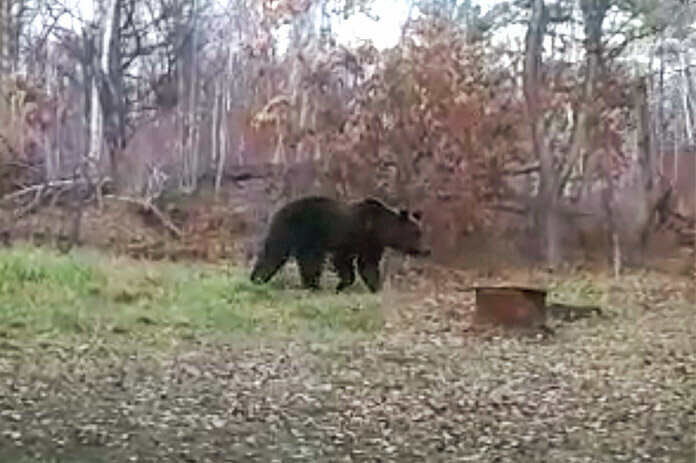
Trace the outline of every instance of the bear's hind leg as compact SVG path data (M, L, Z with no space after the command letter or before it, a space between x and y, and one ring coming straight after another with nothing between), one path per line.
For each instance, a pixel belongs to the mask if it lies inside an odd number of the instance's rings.
M320 288L319 282L322 271L325 258L324 253L316 252L317 251L311 253L299 252L297 257L302 283L305 288L316 290Z
M372 292L378 292L380 285L379 260L370 259L363 256L358 256L358 271L362 279Z
M336 288L336 292L340 292L348 287L352 286L355 280L354 257L352 256L338 253L334 257L334 266L339 277L340 281Z

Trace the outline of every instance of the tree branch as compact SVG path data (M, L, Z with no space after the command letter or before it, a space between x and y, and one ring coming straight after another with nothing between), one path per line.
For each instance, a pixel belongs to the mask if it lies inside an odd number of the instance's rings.
M145 200L141 199L123 196L116 196L110 195L104 197L106 198L137 205L144 209L153 213L158 218L165 228L169 231L178 239L183 239L183 232L161 211L150 201L146 199Z

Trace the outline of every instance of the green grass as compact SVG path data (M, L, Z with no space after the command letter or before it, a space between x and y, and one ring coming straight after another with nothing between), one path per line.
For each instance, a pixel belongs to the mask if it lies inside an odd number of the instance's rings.
M197 264L158 263L111 257L85 249L62 255L42 248L19 247L0 250L0 350L55 343L81 343L91 340L120 340L123 346L163 346L181 340L224 340L245 339L262 335L334 337L338 333L370 333L380 328L382 321L377 298L359 287L337 296L331 289L334 283L327 278L322 291L312 293L300 288L297 273L293 267L288 268L269 284L260 286L252 285L245 269Z
M92 463L88 461L78 460L62 459L58 457L47 459L37 459L25 458L9 460L6 461L1 459L2 463Z
M555 280L548 285L549 299L555 301L561 301L569 304L588 305L602 305L608 290L608 283L598 286L597 281L582 275L573 275L573 276Z

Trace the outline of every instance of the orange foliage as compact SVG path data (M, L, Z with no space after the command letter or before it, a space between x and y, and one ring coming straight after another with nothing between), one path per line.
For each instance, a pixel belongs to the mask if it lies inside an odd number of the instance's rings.
M288 141L288 151L297 146L310 147L320 143L320 162L324 175L323 183L331 185L337 195L352 196L375 194L441 215L438 219L425 217L431 223L443 223L439 228L458 233L469 231L487 222L489 211L486 207L504 192L505 186L500 180L503 170L512 163L527 162L524 145L527 136L524 123L520 96L500 83L513 76L494 67L494 57L482 46L467 43L463 33L453 25L432 20L422 20L414 23L399 46L380 55L372 46L365 45L353 51L337 47L328 58L315 60L315 67L307 70L302 83L313 98L319 122L310 130L304 129L287 116L288 100L277 96L255 119L257 123L281 119L285 120L283 138ZM282 111L272 112L277 101L283 101Z
M19 76L11 76L0 81L0 193L8 193L23 184L33 184L44 180L43 164L46 147L45 137L60 124L64 122L69 106L63 98L49 96L38 82Z

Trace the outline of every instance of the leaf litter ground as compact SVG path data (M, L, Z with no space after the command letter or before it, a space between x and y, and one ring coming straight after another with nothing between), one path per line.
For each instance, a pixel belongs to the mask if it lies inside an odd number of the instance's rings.
M552 275L537 273L499 276L550 286L551 298L569 302L602 304L606 317L556 324L554 337L472 333L468 328L473 299L463 288L481 279L470 273L402 272L377 296L366 295L361 287L344 296L333 296L328 289L312 296L294 288L296 281L292 275L259 295L241 283L244 274L224 269L166 267L107 261L102 257L53 257L42 251L22 250L3 256L1 299L4 314L0 363L0 462L44 462L393 461L694 462L696 393L694 285L689 280L651 273L633 273L616 282L603 275ZM259 311L224 319L218 312L248 305ZM108 305L109 312L90 311L89 304ZM201 304L194 312L178 306L195 301ZM316 304L328 306L339 315L324 314ZM58 326L51 329L40 322L48 316ZM70 319L66 306L81 313ZM29 297L27 290L45 289ZM202 285L211 296L194 289Z

